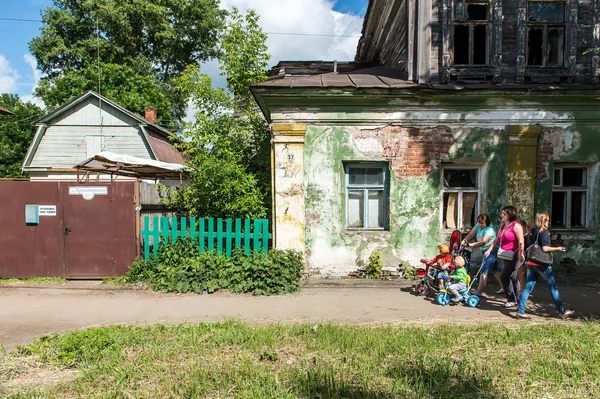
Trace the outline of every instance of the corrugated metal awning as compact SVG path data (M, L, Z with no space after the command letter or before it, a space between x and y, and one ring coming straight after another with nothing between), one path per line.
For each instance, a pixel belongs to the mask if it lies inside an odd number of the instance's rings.
M182 164L174 163L170 163L109 152L102 152L97 154L93 157L75 166L76 169L85 173L90 172L95 172L119 176L125 176L144 179L188 179L190 168Z

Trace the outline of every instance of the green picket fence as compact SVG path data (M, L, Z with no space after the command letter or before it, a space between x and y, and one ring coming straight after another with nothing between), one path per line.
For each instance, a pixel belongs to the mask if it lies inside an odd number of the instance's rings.
M230 257L234 248L243 249L245 253L249 254L251 250L268 252L269 239L273 236L269 233L269 224L267 219L227 219L171 217L162 217L154 216L152 226L150 228L150 217L145 216L141 233L144 243L144 256L146 260L150 258L151 240L154 256L158 253L159 246L165 243L180 240L194 240L200 243L200 252L216 250L219 254L225 252L226 256Z

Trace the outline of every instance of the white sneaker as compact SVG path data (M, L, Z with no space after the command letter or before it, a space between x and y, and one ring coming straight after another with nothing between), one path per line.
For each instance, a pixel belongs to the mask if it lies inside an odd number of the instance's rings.
M496 290L496 294L501 294L505 293L505 290L502 288L500 288L497 292Z

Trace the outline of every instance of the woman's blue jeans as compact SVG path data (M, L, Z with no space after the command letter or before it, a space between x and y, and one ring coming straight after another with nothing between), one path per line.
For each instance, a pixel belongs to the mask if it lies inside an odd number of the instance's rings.
M547 266L528 266L526 280L526 285L520 297L518 311L519 314L525 314L526 303L530 294L534 288L539 276L542 276L546 281L557 310L559 314L565 314L565 309L560 297L556 284L551 265Z

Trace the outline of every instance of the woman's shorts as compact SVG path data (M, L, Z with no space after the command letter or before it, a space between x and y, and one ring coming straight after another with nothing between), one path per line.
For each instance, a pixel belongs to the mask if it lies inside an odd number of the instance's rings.
M500 272L500 270L496 257L496 251L493 251L488 257L483 259L481 270L481 274L487 274L491 273Z

